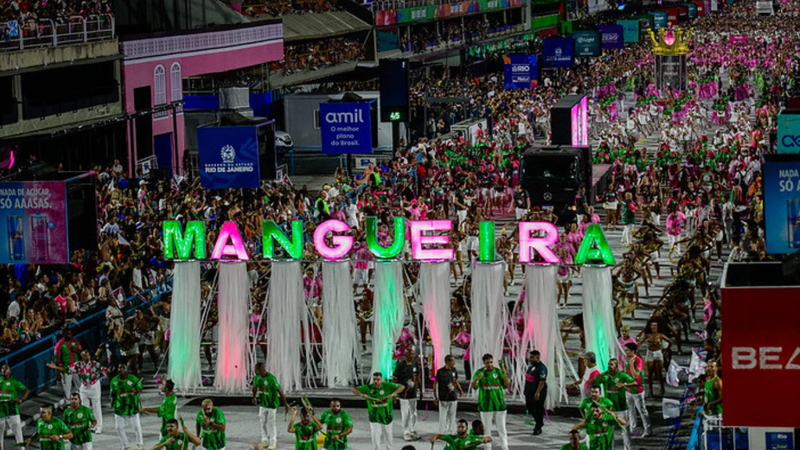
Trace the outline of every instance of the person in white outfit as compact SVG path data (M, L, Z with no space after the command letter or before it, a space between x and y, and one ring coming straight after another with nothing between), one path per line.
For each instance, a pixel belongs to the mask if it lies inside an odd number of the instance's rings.
M29 394L29 390L20 382L12 377L9 364L4 364L0 370L2 377L0 380L1 389L0 387L0 449L2 449L2 440L4 439L6 430L10 427L14 435L17 446L24 448L24 444L19 410L18 406L21 402L26 400Z
M367 400L369 424L373 450L381 450L382 445L385 450L392 450L393 446L392 424L393 418L393 400L405 389L402 385L389 382L384 382L382 373L378 372L374 372L372 378L372 383L352 388L352 392L356 395Z
M472 388L479 391L478 404L478 410L485 427L487 436L491 436L493 419L497 429L502 450L509 450L506 426L506 419L507 409L504 399L504 390L509 387L509 380L505 367L498 368L493 365L493 357L490 353L482 356L484 367L477 370L473 377ZM487 442L486 449L491 450L492 444Z
M392 381L405 387L399 398L404 440L407 441L414 441L420 438L416 431L417 420L418 416L417 409L417 397L419 396L421 401L422 392L420 388L422 384L420 363L415 358L415 351L413 347L408 347L404 354L404 359L398 362L395 368Z
M636 383L634 386L628 387L626 395L629 411L628 429L631 434L636 427L637 417L637 413L641 416L644 429L643 437L652 434L652 431L648 413L645 403L645 391L643 387L642 379L644 371L644 364L642 358L636 354L637 344L630 342L625 345L625 371Z
M79 389L80 397L87 407L91 409L97 421L97 425L94 429L96 434L102 434L103 420L101 398L101 388L99 380L107 374L107 369L103 367L100 363L91 359L91 353L87 350L82 350L80 355L81 359L67 367L59 366L52 363L47 364L48 367L76 378L80 387Z
M456 420L458 397L464 395L458 379L457 370L455 367L456 359L451 355L445 356L445 366L437 370L435 378L434 389L434 405L439 405L439 433L444 435L452 433L456 426Z
M275 376L267 371L263 362L256 365L256 374L253 381L253 403L259 406L259 414L262 445L265 449L273 449L277 448L277 438L276 415L277 409L279 405L279 401L283 403L285 411L288 412L289 406L285 396Z

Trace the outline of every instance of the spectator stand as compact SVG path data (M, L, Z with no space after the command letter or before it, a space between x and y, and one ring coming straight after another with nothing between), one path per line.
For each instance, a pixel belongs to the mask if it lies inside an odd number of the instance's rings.
M46 369L45 364L53 361L53 350L56 343L61 337L61 331L57 329L41 338L0 357L0 365L7 364L11 367L13 376L25 385L30 390L32 395L45 390L56 383L56 374L54 370ZM96 352L100 350L106 351L106 307L93 310L85 317L70 325L74 336L84 347L94 352L93 357L97 359ZM172 291L172 280L167 280L166 289L158 293L157 288L146 290L128 298L124 302L123 312L126 318L131 316L138 309L147 308L151 305L158 303L163 295ZM107 359L104 355L100 360L103 365L107 367ZM151 294L155 294L148 300L144 300Z
M46 18L21 20L11 20L3 22L0 34L0 51L23 50L27 48L52 47L112 39L115 37L115 17L109 13L84 17L80 16L72 16L64 20L55 20Z

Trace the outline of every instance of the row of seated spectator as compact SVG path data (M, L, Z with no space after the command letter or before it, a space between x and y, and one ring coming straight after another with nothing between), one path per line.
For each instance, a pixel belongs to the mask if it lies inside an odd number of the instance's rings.
M42 19L53 20L56 24L67 23L71 17L80 16L85 18L90 16L112 13L110 2L105 0L13 0L0 0L0 21L4 22L15 21L26 22L32 20L36 21Z
M412 27L410 35L403 30L400 40L401 51L408 52L421 53L433 48L443 45L457 45L465 42L469 43L475 40L484 39L491 34L505 31L514 27L496 19L485 19L480 17L466 19L463 28L460 20L453 20L439 24L440 30L436 29L436 24L428 24Z
M282 74L287 75L308 70L316 70L346 62L351 62L362 58L364 54L364 48L361 42L347 38L341 37L299 44L286 44L284 48L284 59L271 65L271 71L276 72L281 71Z
M242 14L252 16L262 15L277 16L292 14L315 13L321 13L336 10L336 6L330 0L247 0L242 3L241 8Z

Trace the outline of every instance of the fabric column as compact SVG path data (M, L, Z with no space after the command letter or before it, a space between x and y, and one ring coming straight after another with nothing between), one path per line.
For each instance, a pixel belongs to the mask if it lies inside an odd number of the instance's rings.
M384 375L384 379L391 379L393 370L393 354L395 344L401 333L405 316L405 307L403 299L403 289L402 264L397 261L375 261L375 299L373 319L373 339L372 372L380 372Z
M248 354L249 338L248 333L250 286L245 262L220 262L219 267L218 302L219 334L215 387L224 393L241 393L247 389L250 371Z
M286 261L273 261L267 313L267 339L268 343L267 370L274 374L283 388L290 391L302 388L301 347L309 342L303 335L309 328L307 307L305 302L302 278L301 261L288 260Z
M450 327L451 321L450 298L450 261L446 262L424 262L420 264L419 285L419 294L423 307L423 313L431 338L434 354L434 371L444 366L444 359L450 351Z
M599 267L585 266L582 270L583 284L583 305L586 351L595 352L597 359L597 364L602 372L606 371L608 361L617 356L616 337L614 314L614 303L612 293L611 267Z
M201 328L201 300L200 261L175 261L174 286L172 300L173 313L170 318L170 338L168 376L174 382L176 391L185 392L200 386L202 380L200 366Z
M330 387L336 386L343 387L351 386L356 379L355 366L354 362L359 355L358 349L357 326L353 297L353 292L349 261L322 261L323 295L322 301L324 314L322 335L323 355L326 385Z
M518 385L524 385L524 371L527 364L528 352L535 349L540 352L541 360L548 370L547 395L545 403L545 409L553 409L557 401L562 400L567 403L567 396L565 387L568 370L573 378L578 379L577 373L567 355L560 334L560 327L557 311L557 290L556 265L528 265L526 270L525 289L526 293L525 302L522 308L525 320L525 327L523 332L521 349L517 357L520 361L522 370L518 370Z
M495 262L489 263L477 262L473 271L472 282L472 297L470 353L470 362L473 372L484 365L481 359L484 354L488 353L493 355L496 367L503 356L503 345L508 319L508 313L503 293L503 280L506 268L504 262Z

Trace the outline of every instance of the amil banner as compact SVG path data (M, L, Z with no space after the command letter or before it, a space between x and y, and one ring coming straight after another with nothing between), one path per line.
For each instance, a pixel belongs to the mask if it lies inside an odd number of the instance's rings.
M69 263L68 252L68 239L66 201L66 186L64 181L31 181L27 182L0 182L0 235L5 238L0 240L0 264L65 264Z
M573 34L575 49L575 57L595 57L600 56L601 52L600 45L600 34L596 31L575 31Z
M537 55L504 55L504 89L513 89L536 88L538 84L538 72Z
M602 37L602 49L624 49L623 38L623 27L619 25L601 25L597 27Z
M229 127L201 127L197 129L198 136L199 168L202 186L207 189L223 189L256 188L260 187L259 155L257 137L257 126L231 126Z
M543 40L543 65L546 67L572 67L574 64L574 44L572 38L547 38Z
M372 144L372 137L370 103L320 103L320 122L322 146L322 152L328 154L345 154L349 153L362 154L369 154L373 153Z
M640 34L639 27L640 24L638 20L617 20L617 25L623 26L623 41L626 43L634 43L639 41Z
M764 165L764 207L767 253L772 254L779 254L794 253L800 251L800 161L794 162L785 162L767 161Z
M790 111L786 110L778 115L777 152L785 154L800 153L800 111Z

